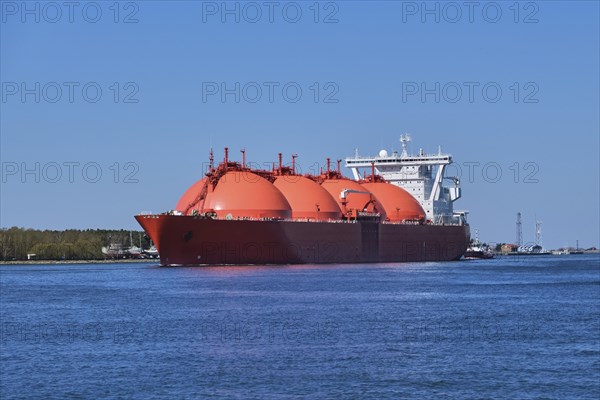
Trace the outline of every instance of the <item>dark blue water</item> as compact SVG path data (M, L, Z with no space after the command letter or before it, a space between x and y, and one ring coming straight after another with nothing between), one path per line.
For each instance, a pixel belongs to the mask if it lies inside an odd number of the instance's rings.
M598 255L582 255L442 263L275 267L163 268L150 264L0 266L1 367L0 398L196 398L213 397L270 399L293 398L514 398L597 399L600 395L600 271Z

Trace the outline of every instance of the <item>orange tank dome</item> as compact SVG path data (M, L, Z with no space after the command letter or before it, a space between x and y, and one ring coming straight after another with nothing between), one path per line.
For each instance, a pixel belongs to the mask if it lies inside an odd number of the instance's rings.
M309 219L318 220L341 219L342 215L340 207L335 199L321 185L306 177L298 175L285 175L276 178L274 185L285 197L291 206L293 219Z
M206 184L207 179L206 177L199 180L187 189L178 202L175 208L177 211L184 212L195 202L199 195L204 185ZM191 207L194 208L198 207Z
M218 218L247 218L277 218L286 219L291 218L292 214L290 205L282 193L268 180L258 175L248 171L229 171L222 176L214 187L204 179L197 182L186 192L178 203L177 210L184 212L186 207L198 197L204 185L208 186L205 200L198 202L188 211L188 215L193 209L199 212L215 211Z
M397 222L405 220L417 220L421 221L425 220L426 213L417 200L405 190L393 184L381 182L361 183L361 186L375 195L382 204L390 221Z
M355 209L361 211L376 212L381 214L383 219L385 219L385 209L374 194L368 193L350 193L352 192L346 194L346 212ZM326 179L321 184L324 189L334 198L339 205L341 210L344 211L344 207L340 198L341 191L348 190L363 192L370 192L357 182L349 179L344 178L342 179Z

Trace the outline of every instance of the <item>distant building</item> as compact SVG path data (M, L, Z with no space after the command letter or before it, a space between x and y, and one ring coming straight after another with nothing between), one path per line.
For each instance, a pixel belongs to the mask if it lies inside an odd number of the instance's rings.
M501 247L501 252L506 253L512 252L516 252L519 246L515 244L502 244Z

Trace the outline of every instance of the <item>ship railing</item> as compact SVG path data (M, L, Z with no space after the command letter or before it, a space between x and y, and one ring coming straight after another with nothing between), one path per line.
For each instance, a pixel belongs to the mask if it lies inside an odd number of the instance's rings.
M400 221L383 221L384 224L403 225L424 225L426 224L422 221L418 220L404 220Z
M465 215L460 214L456 214L450 215L445 214L441 215L437 215L432 222L433 225L451 225L460 226L467 225L466 219Z
M290 219L286 218L266 217L257 218L251 217L219 218L215 213L207 214L186 215L193 218L220 220L251 221L279 221L304 223L308 222L312 223L316 222L325 223L357 223L361 218L357 219L353 218L349 219L325 219L303 218L296 218ZM383 224L402 225L425 225L448 226L459 226L468 225L462 216L453 216L443 215L436 217L435 221L408 220L396 221L382 221ZM157 218L161 215L182 216L186 216L182 213L174 209L159 215L153 214L138 214L148 218ZM361 216L376 217L381 214L365 213L360 212Z
M404 162L417 162L428 161L433 162L446 161L450 161L452 155L448 154L439 155L435 154L426 154L424 155L415 155L403 157L399 155L395 156L379 157L381 156L361 156L357 157L347 158L345 160L347 164L364 163L374 162L379 163Z

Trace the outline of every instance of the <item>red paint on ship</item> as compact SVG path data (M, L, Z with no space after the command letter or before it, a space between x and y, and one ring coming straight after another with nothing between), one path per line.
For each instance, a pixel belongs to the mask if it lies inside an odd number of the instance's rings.
M366 182L361 184L365 189L374 194L381 203L386 213L388 220L393 222L412 221L417 221L424 222L426 214L419 202L405 190L397 186L388 183L380 182Z
M342 218L342 213L338 204L332 196L321 186L313 180L303 176L295 175L286 175L284 176L278 176L274 182L274 186L279 189L291 205L293 219L324 220L338 220Z
M332 179L325 179L321 184L324 189L334 198L336 199L343 213L347 214L351 210L355 210L363 212L376 213L380 213L382 221L386 219L385 209L377 197L357 182L346 178L334 178Z
M205 178L199 180L186 191L177 204L176 211L155 215L136 215L136 219L156 245L163 265L282 264L305 263L346 263L456 260L460 258L466 249L470 240L469 226L465 224L444 226L425 223L423 210L416 200L401 188L385 183L373 174L370 182L360 183L344 178L339 170L331 172L329 158L326 172L318 176L301 176L295 174L294 155L292 168L283 167L280 153L278 166L271 171L255 170L246 167L244 150L242 164L229 162L227 148L223 162L214 168L212 151L210 167Z

